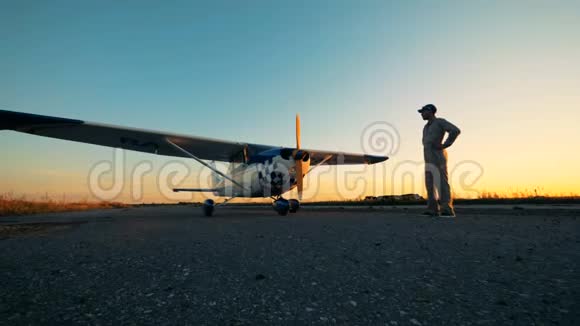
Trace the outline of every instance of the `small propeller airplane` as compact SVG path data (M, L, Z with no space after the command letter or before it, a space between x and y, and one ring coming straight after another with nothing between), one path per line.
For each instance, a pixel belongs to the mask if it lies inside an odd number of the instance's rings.
M0 110L0 130L9 130L41 136L148 153L176 157L190 158L198 162L212 171L212 181L211 188L176 188L174 192L210 192L219 197L229 197L221 205L236 197L255 198L272 198L274 210L281 215L286 215L290 212L295 213L299 208L304 186L304 177L315 168L323 164L332 165L355 164L373 164L385 161L389 157L360 154L303 149L301 146L300 121L299 115L296 116L296 148L290 148L220 140L103 124L71 119ZM213 214L216 203L211 199L206 199L202 205L204 214L209 217ZM228 173L224 173L216 168L215 161L230 162ZM298 199L285 199L281 195L297 187Z

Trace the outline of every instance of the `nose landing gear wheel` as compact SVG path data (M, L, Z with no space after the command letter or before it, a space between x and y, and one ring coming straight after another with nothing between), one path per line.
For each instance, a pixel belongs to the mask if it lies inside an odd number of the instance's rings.
M288 200L281 198L279 198L273 202L273 207L276 212L280 215L282 216L286 216L290 210L290 204Z
M290 199L289 202L290 209L289 210L290 213L295 213L299 210L300 206L300 202L296 199Z

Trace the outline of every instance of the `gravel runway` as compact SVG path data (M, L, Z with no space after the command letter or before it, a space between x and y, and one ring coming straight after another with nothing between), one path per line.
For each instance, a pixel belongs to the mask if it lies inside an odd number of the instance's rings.
M420 216L418 207L349 208L304 206L297 214L281 217L268 207L219 207L212 218L202 217L199 207L174 205L0 218L0 325L78 324L103 325L297 325L580 325L580 207L459 207L457 220L434 219Z

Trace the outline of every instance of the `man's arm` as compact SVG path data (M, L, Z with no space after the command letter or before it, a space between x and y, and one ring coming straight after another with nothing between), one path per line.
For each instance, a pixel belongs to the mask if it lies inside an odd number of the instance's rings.
M444 149L450 147L455 141L461 132L459 128L445 119L440 119L441 122L444 130L448 133L448 137L442 145L443 150Z

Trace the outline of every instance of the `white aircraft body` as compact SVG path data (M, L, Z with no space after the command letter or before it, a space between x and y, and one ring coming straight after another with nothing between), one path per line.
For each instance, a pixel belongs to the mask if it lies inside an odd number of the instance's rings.
M292 148L236 142L153 131L88 122L77 120L0 110L0 130L11 130L35 135L104 146L168 156L192 158L212 171L212 188L178 188L173 191L210 192L219 197L229 197L224 203L236 197L255 198L273 198L273 208L281 215L298 211L300 201L296 199L285 200L281 195L297 187L298 197L302 199L304 177L313 169L323 164L333 165L354 164L373 164L385 161L389 157L360 154L302 149L300 141L300 118L296 115L296 147ZM202 204L205 216L211 216L214 210L215 202L209 198ZM225 174L215 167L214 161L231 162L229 171Z

